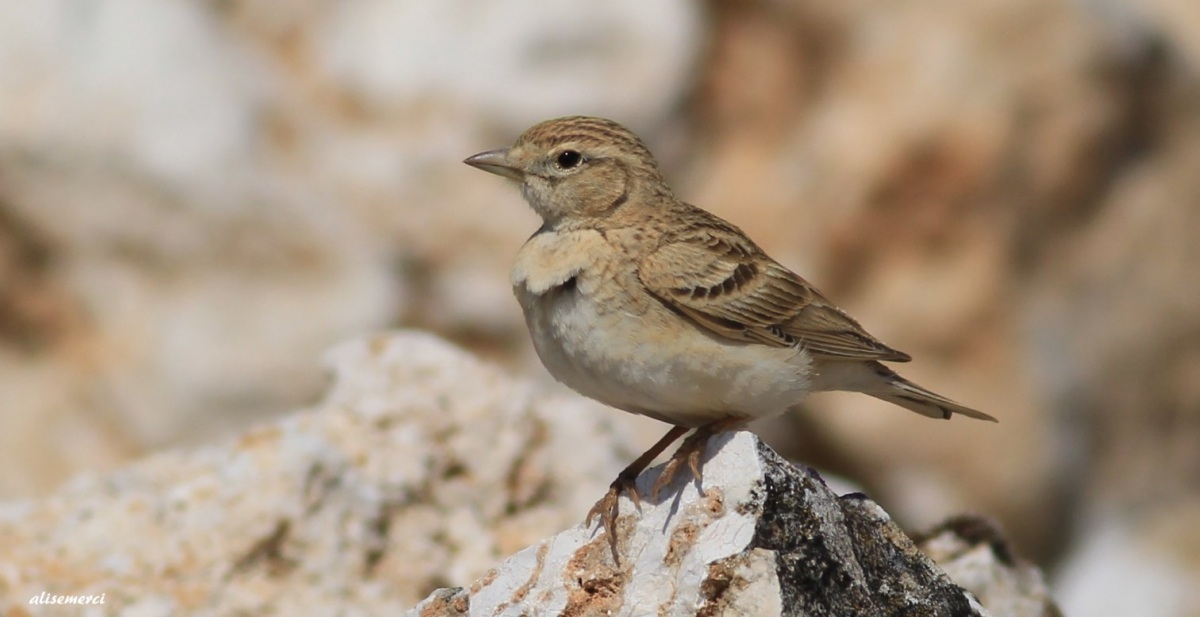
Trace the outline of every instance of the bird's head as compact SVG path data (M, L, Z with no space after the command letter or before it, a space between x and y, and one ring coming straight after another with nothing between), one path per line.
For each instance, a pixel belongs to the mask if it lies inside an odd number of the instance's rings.
M565 219L604 217L632 200L636 200L648 191L667 192L652 154L636 135L618 123L602 118L575 116L544 121L526 130L512 147L488 151L466 158L465 164L520 182L524 198L549 226Z

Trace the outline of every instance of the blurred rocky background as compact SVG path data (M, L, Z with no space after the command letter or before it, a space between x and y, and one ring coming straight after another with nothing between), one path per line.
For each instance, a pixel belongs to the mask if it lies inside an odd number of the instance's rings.
M614 117L644 135L681 196L732 220L854 315L875 335L916 357L905 375L1001 418L1001 424L928 421L858 395L817 395L803 413L758 427L776 448L805 463L854 479L911 530L966 510L998 518L1020 553L1047 567L1067 615L1200 616L1200 246L1200 6L1191 0L1016 0L969 3L748 0L578 3L423 1L0 0L0 500L45 496L76 472L106 470L154 451L211 440L315 399L326 382L317 358L329 346L353 335L401 326L425 328L554 387L533 356L506 278L511 258L538 222L511 186L459 164L466 155L510 143L528 124L577 112ZM612 411L649 445L665 427Z

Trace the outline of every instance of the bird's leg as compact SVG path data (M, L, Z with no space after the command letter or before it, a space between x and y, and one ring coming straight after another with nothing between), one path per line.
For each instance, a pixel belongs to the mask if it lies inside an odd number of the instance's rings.
M653 499L657 499L658 492L672 481L679 468L681 462L686 462L693 476L698 481L702 480L700 458L706 447L709 439L714 435L721 432L738 428L747 421L742 418L727 418L708 423L697 428L696 432L686 438L680 446L667 462L651 489L651 495Z
M615 559L616 552L615 522L617 517L620 492L627 488L631 489L631 498L640 505L640 497L637 492L635 483L638 475L658 456L669 446L690 430L686 427L675 426L648 450L620 472L604 496L593 506L586 516L585 524L590 526L593 519L598 517L606 530Z

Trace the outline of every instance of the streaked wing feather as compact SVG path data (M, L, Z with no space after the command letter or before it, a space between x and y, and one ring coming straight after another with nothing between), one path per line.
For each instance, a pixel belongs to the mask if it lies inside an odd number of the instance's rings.
M732 229L713 227L696 228L664 244L641 262L638 275L648 290L667 305L709 331L732 340L765 344L778 347L801 345L811 354L830 359L908 361L910 356L887 346L864 331L858 323L828 301L807 282L766 256L759 248Z

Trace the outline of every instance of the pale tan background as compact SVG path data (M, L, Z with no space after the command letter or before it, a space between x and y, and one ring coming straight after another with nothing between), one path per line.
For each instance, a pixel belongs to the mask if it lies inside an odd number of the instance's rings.
M790 456L857 482L911 529L971 510L998 518L1023 554L1049 568L1068 612L1090 615L1200 615L1190 584L1200 578L1200 136L1200 6L1191 0L1017 0L974 2L736 1L607 3L422 1L0 0L0 500L44 495L81 470L104 470L156 450L208 440L314 400L325 383L317 361L325 348L354 334L399 326L428 328L526 375L549 381L533 357L506 279L511 257L537 223L511 186L460 164L468 154L507 144L529 123L582 112L614 117L643 134L682 196L737 223L784 263L800 271L885 341L916 356L906 375L1001 418L1001 424L929 421L859 396L822 395L803 414L762 424L759 432ZM650 442L664 427L624 416Z

